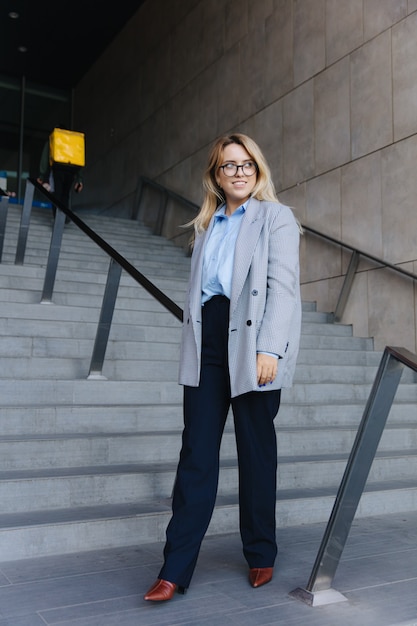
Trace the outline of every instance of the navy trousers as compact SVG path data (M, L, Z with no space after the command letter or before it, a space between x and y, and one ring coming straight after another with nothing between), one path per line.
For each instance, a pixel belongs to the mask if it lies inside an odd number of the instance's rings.
M239 465L239 489L240 529L244 555L250 568L257 567L272 567L277 554L275 513L276 493L277 449L274 422L280 403L280 391L250 392L232 399L230 395L230 388L227 353L229 310L229 299L217 295L203 306L203 320L202 367L199 387L184 387L184 428L182 438L182 445L173 495L172 516L167 528L164 561L158 577L188 588L196 564L201 544L210 522L216 500L219 472L219 451L227 415L231 404L233 413Z

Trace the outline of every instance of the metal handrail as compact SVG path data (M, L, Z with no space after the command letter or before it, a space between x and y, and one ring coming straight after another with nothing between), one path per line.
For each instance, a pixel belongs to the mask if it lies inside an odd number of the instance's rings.
M334 319L337 323L342 319L343 313L349 296L360 259L362 257L380 266L393 270L399 274L417 280L417 275L362 250L332 237L308 226L303 224L302 226L303 230L321 238L327 241L352 252L352 254L334 313Z
M345 470L336 498L309 580L305 588L300 587L291 592L290 595L310 605L315 606L346 600L342 594L332 588L332 583L344 549L357 508L365 486L400 380L404 367L407 367L417 372L417 356L404 348L392 347L387 346L384 351Z
M9 202L9 195L0 195L0 262L1 262L3 251L4 242L5 236L5 232L7 217Z
M196 212L199 210L199 206L176 192L157 182L144 176L140 176L138 180L138 184L136 190L134 204L131 215L132 219L138 219L139 212L143 191L146 186L150 187L160 192L163 196L163 200L160 204L155 226L154 234L161 235L168 197L175 200L186 206Z
M28 177L18 237L15 264L23 264L25 253L35 187L50 202L55 205L57 209L46 268L41 303L51 303L55 279L66 216L109 256L110 262L107 279L88 377L93 378L102 377L102 370L122 269L126 271L131 277L154 297L182 323L183 313L181 308L163 292L140 272L124 257L93 230L77 215L56 198L34 179Z
M352 253L343 284L338 299L333 316L334 322L340 322L342 318L358 267L360 259L363 258L376 264L394 271L399 274L417 281L417 275L356 247L335 238L325 233L319 231L305 224L301 224L303 231L323 239L329 243L336 245ZM163 232L163 227L168 198L171 198L196 212L199 208L198 205L166 187L144 176L140 176L135 196L135 201L132 213L132 218L136 220L140 209L140 204L144 188L148 186L160 192L161 196L158 212L154 227L154 233L159 235Z

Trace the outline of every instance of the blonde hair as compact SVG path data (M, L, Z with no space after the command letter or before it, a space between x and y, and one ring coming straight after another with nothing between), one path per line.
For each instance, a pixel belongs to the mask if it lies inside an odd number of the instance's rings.
M225 202L225 198L222 190L216 182L216 173L222 161L224 148L231 144L237 144L242 146L257 165L257 178L256 183L252 191L251 196L259 200L278 201L271 175L270 169L264 156L256 142L246 135L239 133L234 133L229 135L220 137L216 140L211 149L208 158L208 163L203 178L204 199L200 210L198 214L187 226L194 226L195 234L198 234L206 230L212 217L219 205Z

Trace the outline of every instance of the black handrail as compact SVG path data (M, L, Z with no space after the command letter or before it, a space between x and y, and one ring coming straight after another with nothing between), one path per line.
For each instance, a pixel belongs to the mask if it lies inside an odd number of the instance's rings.
M79 217L34 179L28 178L26 184L26 188L20 224L16 251L15 264L23 266L35 188L50 202L55 205L57 209L51 239L44 280L41 303L51 303L60 252L66 216L107 254L110 260L108 273L90 365L88 378L103 378L102 371L122 271L124 270L180 321L183 321L183 312L180 307L140 272L124 257L93 230Z
M183 318L183 312L181 308L163 292L157 287L138 270L124 257L93 230L77 215L56 198L53 194L49 192L35 179L29 177L28 181L52 203L56 206L67 216L97 245L111 258L116 262L136 281L153 296L181 322Z
M417 275L375 256L360 249L343 242L310 227L306 225L302 225L303 230L307 231L317 236L346 249L380 265L386 267L413 279L417 279Z

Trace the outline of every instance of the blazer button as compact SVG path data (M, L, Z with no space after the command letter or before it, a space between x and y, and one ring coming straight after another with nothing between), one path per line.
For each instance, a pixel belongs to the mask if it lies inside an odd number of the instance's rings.
M251 320L247 320L246 324L248 325L246 326L251 326L252 325L252 321Z
M258 294L258 290L254 289L255 290L251 290L253 291L251 292L253 296L257 296Z

